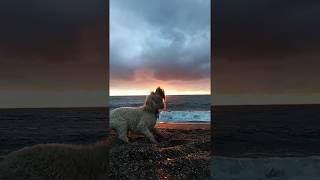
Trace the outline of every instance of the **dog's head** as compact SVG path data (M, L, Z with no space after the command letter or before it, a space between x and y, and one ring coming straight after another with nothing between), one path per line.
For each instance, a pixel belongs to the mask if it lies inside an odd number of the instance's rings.
M145 101L145 107L147 111L154 113L158 113L160 111L158 110L164 109L165 105L164 102L164 98L163 98L156 93L155 92L151 92L149 96L148 95Z
M155 93L159 96L164 100L165 100L165 92L160 86L158 87L157 88L155 92Z

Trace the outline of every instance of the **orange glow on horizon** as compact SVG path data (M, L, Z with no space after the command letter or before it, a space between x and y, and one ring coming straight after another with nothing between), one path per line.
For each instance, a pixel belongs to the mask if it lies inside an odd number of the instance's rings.
M120 90L110 89L110 96L131 96L148 95L151 91L155 91L153 90L132 89L130 90ZM210 95L210 91L209 90L205 91L193 90L195 91L189 90L184 91L180 90L174 90L166 89L164 88L166 95Z

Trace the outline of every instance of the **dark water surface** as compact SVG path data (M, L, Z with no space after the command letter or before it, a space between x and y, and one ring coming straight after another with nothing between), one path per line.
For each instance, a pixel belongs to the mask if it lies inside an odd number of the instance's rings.
M82 144L94 143L100 139L107 137L107 122L108 108L37 108L35 109L0 109L0 155L4 154L23 147L41 143L59 143Z
M172 111L199 110L210 111L210 95L167 95L166 98L167 111ZM146 96L111 96L110 99L110 107L111 109L119 107L128 106L132 106L134 107L143 105L145 100Z
M211 108L215 119L213 125L213 154L216 155L240 157L281 156L303 156L320 155L320 105L266 105L264 106L261 105L257 106L216 106Z

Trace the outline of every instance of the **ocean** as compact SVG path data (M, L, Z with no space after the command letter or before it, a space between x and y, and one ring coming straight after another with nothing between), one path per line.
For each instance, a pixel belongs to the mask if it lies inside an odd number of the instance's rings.
M0 155L6 154L10 152L26 146L45 143L58 143L81 144L87 144L94 143L106 137L107 135L107 122L108 108L20 108L17 109L0 109Z
M211 174L213 179L309 179L319 179L320 158L320 105L305 105L302 104L298 105L279 105L223 106L216 106L212 107L212 111L215 117L212 128L212 140L213 156L210 163Z
M209 95L167 95L166 98L167 111L210 111L210 100L211 96ZM128 106L136 107L144 104L144 99L145 101L146 96L111 96L110 99L110 107L111 109L119 107Z
M19 108L15 109L0 109L0 156L21 148L27 146L44 143L57 143L80 144L87 144L94 143L107 137L108 108ZM182 114L192 115L196 112L209 114L210 110L209 101L211 96L167 96L167 106L168 114L164 117L168 119L164 122L178 122L187 118L185 117L179 119L181 112L187 112ZM145 96L123 96L121 97L111 97L110 106L111 109L122 106L138 106L143 105ZM202 123L201 119L205 119L207 116L198 116L194 114L198 123ZM176 114L172 116L172 112Z
M210 112L210 95L167 95L166 98L166 111L160 113L158 122L182 123L210 123L211 119ZM127 106L136 107L143 105L146 96L112 96L110 100L110 108L113 109L119 107L123 107Z
M296 104L298 105L254 105L232 106L215 106L211 108L214 116L213 127L213 154L218 156L239 157L287 157L316 156L320 155L320 105Z

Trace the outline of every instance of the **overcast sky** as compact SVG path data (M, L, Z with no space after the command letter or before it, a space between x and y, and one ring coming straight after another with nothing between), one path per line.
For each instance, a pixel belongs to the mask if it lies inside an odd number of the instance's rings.
M110 89L112 94L134 93L143 94L152 90L158 85L162 85L168 93L179 94L192 93L210 93L210 0L163 0L159 1L149 0L110 0L110 67L111 71L110 76Z

